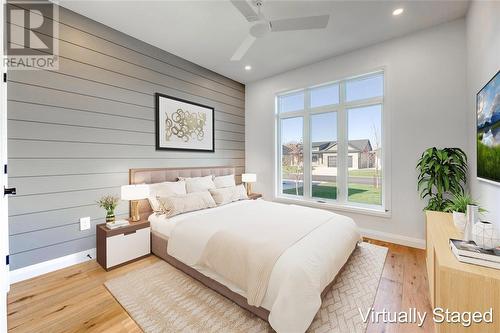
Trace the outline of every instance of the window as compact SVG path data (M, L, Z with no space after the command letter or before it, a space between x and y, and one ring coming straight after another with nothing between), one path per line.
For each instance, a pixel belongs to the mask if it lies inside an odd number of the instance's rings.
M353 168L353 157L354 156L350 155L348 157L348 168Z
M303 196L303 169L304 165L303 142L303 117L292 117L290 118L285 118L281 120L281 161L281 174L283 193L296 196Z
M285 112L291 112L299 110L302 110L304 107L304 92L302 91L300 92L293 93L286 95L282 96L279 100L279 104L280 112L284 113Z
M328 167L331 168L329 167L336 168L337 166L337 157L335 156L328 156Z
M278 196L313 201L330 202L335 205L358 206L380 210L385 209L382 147L384 131L383 123L384 77L383 71L278 95L277 100L277 120L280 146L278 151L281 162L278 166Z

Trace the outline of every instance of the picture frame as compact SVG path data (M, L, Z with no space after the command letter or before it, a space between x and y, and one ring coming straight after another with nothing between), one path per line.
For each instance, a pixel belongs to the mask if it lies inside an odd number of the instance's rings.
M156 150L190 151L195 152L215 152L215 111L213 107L201 104L183 99L159 93L155 93L155 102Z
M500 134L500 69L483 87L476 95L476 152L477 178L482 181L497 185L500 185L500 144L499 140Z

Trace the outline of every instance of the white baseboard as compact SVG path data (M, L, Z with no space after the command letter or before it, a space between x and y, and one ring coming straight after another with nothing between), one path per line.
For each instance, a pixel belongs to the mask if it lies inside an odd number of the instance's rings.
M95 259L96 255L96 249L92 248L81 252L72 254L25 267L11 271L10 270L9 277L10 284L11 284L32 278L41 275L90 260ZM88 258L89 254L93 259Z
M393 243L406 246L422 249L426 249L426 240L422 239L410 237L389 233L374 230L366 229L360 229L362 236L374 239Z
M9 279L11 284L25 280L60 269L91 260L88 256L89 254L94 260L96 256L96 249L92 248L78 253L72 254L22 268L10 272ZM425 249L426 243L424 239L421 239L410 237L389 233L367 229L360 229L362 236L374 239L412 247L421 249Z

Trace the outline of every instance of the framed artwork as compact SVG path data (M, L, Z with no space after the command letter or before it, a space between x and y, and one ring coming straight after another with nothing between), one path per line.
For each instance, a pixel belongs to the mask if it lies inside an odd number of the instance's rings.
M214 109L215 108L174 97L156 93L155 96L156 120L156 150L179 150L184 151L215 152L215 142Z
M478 92L476 101L477 125L477 175L478 179L500 185L500 71L498 71L484 87Z

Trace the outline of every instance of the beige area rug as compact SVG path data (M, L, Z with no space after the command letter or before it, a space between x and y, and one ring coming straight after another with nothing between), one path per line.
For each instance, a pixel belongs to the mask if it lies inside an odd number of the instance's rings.
M264 321L175 268L163 261L140 270L135 271L109 281L105 284L107 288L143 330L148 333L153 332L272 332L270 326ZM309 332L336 332L343 333L365 332L367 324L363 323L358 308L365 311L373 305L387 253L387 248L366 243L362 243L354 252L323 301L322 305L308 331Z

